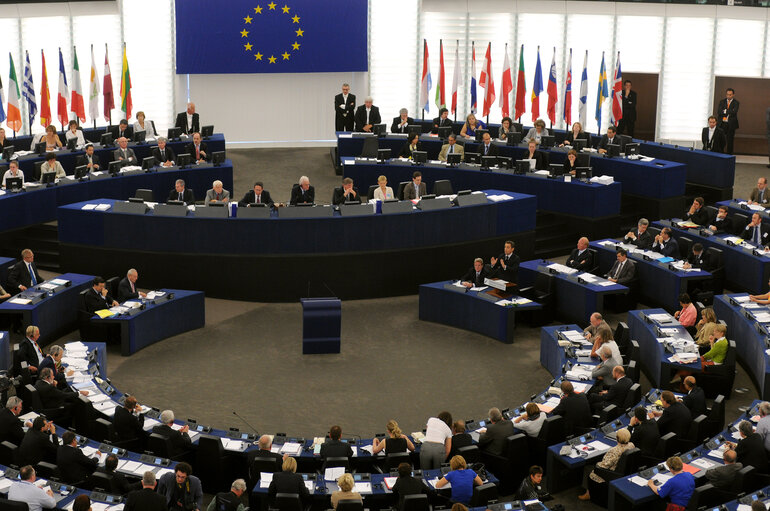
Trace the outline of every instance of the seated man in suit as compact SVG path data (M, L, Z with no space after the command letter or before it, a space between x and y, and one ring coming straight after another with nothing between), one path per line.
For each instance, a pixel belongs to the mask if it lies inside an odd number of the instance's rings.
M239 207L248 207L253 204L267 204L269 208L274 206L274 202L271 198L269 191L264 190L263 184L260 180L254 183L253 190L247 192L238 204Z
M167 146L167 139L164 137L157 137L158 146L152 150L152 155L155 159L157 164L163 167L169 167L174 165L175 157L173 149L169 146Z
M610 270L604 277L611 281L623 285L628 285L633 279L635 275L635 265L632 261L628 261L627 252L624 248L618 248L616 254L616 261Z
M591 371L591 377L596 380L601 380L601 383L597 382L591 389L592 393L599 392L601 389L610 387L616 383L616 375L613 369L622 364L622 359L616 358L619 353L613 356L613 351L611 347L605 345L597 350L602 361Z
M665 391L661 393L661 399L663 410L662 412L654 411L650 413L650 418L659 417L657 424L661 436L673 431L679 438L684 438L687 434L689 430L692 418L690 411L683 403L679 402L671 391Z
M565 436L575 435L575 428L586 428L591 426L592 422L592 414L590 404L586 396L582 393L575 393L572 383L565 379L560 386L561 392L563 393L560 403L552 410L551 415L560 415L564 421Z
M53 369L47 367L40 370L40 378L36 381L34 386L39 396L43 410L48 410L62 408L57 419L66 422L72 417L72 412L77 403L78 394L67 389L63 390L56 388L57 383L55 380ZM88 395L88 391L82 389L79 394L84 395ZM42 413L42 410L37 410L38 413Z
M88 292L84 293L84 301L87 312L92 313L104 309L119 305L119 303L114 299L106 288L106 282L102 277L98 276L94 278L92 287Z
M266 435L262 435L258 440L258 444L259 450L250 452L248 457L250 461L257 457L264 458L272 458L275 463L275 471L280 471L283 460L289 456L286 454L282 455L276 452L272 452L272 441L270 436Z
M175 121L175 127L181 128L183 134L191 134L200 131L200 127L199 114L195 112L195 104L191 102L187 104L186 111L178 114Z
M235 479L231 485L230 491L217 493L209 505L207 509L213 511L216 509L233 509L237 511L239 509L246 509L241 502L242 495L246 492L247 486L244 479ZM299 476L301 484L299 486L303 488L307 491L303 481L301 481L301 476ZM296 490L301 491L299 487L295 486Z
M127 146L129 140L125 137L118 138L118 143L119 147L114 151L113 155L114 161L120 161L122 166L137 165L138 161L133 150Z
M696 418L700 415L706 413L706 398L703 389L696 385L696 379L692 376L687 376L683 382L687 394L682 398L682 402L690 411L692 417Z
M371 132L373 125L382 123L378 107L373 106L373 97L366 97L364 101L364 105L360 105L357 109L354 116L355 122L355 131L360 132Z
M140 445L143 445L148 435L143 428L144 422L144 415L140 413L140 408L135 397L127 396L122 406L116 407L113 419L113 425L117 438L121 441L127 441L136 439Z
M22 421L17 417L21 414L22 408L22 400L16 396L10 396L7 401L4 408L0 412L0 442L8 441L18 447L24 439L24 431ZM31 422L27 421L26 426L31 426Z
M708 126L702 129L702 138L701 136L703 150L721 153L724 152L726 141L726 136L723 130L717 126L717 119L714 115L708 117Z
M593 254L588 250L589 244L589 239L586 237L581 237L577 243L577 248L572 250L571 254L566 261L566 266L584 271L589 271L594 267Z
M151 471L145 471L141 480L141 489L130 492L126 497L124 511L167 511L168 508L165 497L155 491L156 483L155 473Z
M441 108L439 111L439 116L433 119L431 133L436 134L438 133L438 127L452 127L452 121L448 118L449 112L447 108Z
M700 226L704 226L708 224L709 216L707 211L704 206L705 202L704 197L696 197L685 216L685 218Z
M497 456L503 456L505 451L506 438L514 434L514 425L510 420L504 419L499 409L494 407L489 410L488 418L491 424L481 432L478 442L479 449Z
M208 148L206 143L202 141L200 133L196 132L192 136L193 140L192 143L188 144L187 151L197 163L204 163L209 161L210 157L208 152Z
M737 455L734 450L728 449L723 454L724 465L717 465L707 470L705 474L706 479L716 488L723 490L731 490L732 486L737 474L743 467L742 463L737 462Z
M19 344L18 353L19 362L26 362L28 366L30 373L34 374L38 372L41 365L45 357L42 350L37 342L40 336L40 332L37 326L31 325L26 328L25 337Z
M616 130L615 126L609 126L607 129L607 134L602 136L598 146L598 151L600 154L604 154L608 152L608 145L612 144L621 145L621 139L616 137ZM622 146L621 149L622 152Z
M664 227L659 234L655 236L652 248L652 250L661 254L665 257L672 257L675 259L679 259L680 255L679 247L677 241L671 237L671 229L667 227Z
M78 445L76 434L71 431L66 431L62 436L62 445L58 447L57 456L57 466L65 482L70 484L83 483L91 476L98 466L99 460L101 454L98 450L93 458L88 458L80 449Z
M359 195L358 190L353 184L353 180L347 176L342 182L342 186L334 189L332 204L336 206L349 202L361 203L361 199Z
M292 188L290 200L290 205L305 204L314 204L314 187L310 183L308 176L301 176L297 185Z
M169 192L168 201L181 201L188 205L193 204L195 201L193 191L190 189L186 189L184 180L178 178L175 183L175 189Z
M408 110L405 108L401 108L399 113L399 117L394 117L391 127L391 133L408 133L408 125L414 124L414 119L408 116Z
M752 423L747 420L742 420L738 427L741 438L737 443L731 442L724 442L736 451L736 460L746 466L752 466L757 473L767 474L768 468L768 456L763 444L763 440L760 434L755 432Z
M191 447L191 439L188 434L189 426L185 425L179 429L172 428L175 419L174 412L169 410L162 411L159 419L161 423L153 428L152 432L170 440L174 451L171 456L178 455Z
M701 243L696 243L692 246L692 250L687 259L684 265L684 269L694 268L698 268L709 272L712 268L711 262Z
M83 166L83 165L87 166L89 172L94 172L100 170L100 159L98 155L94 154L94 145L90 143L85 146L85 154L77 157L76 163L76 167Z
M32 426L25 434L16 454L16 462L20 465L36 465L41 461L46 461L55 462L58 446L58 438L56 434L55 426L52 421L48 421L44 416L40 415L34 419Z
M329 431L329 435L321 446L320 451L320 455L323 460L332 457L345 457L350 458L354 455L351 446L347 443L341 441L342 430L340 426L334 424Z
M643 456L654 457L660 440L660 434L655 420L648 417L646 408L642 406L637 406L634 410L634 414L631 418L629 424L632 435L630 440L635 446L641 450Z
M476 258L472 267L462 276L461 281L462 285L468 288L475 287L484 286L484 279L491 277L491 272L484 264L482 258Z
M740 237L759 248L763 247L766 251L770 249L770 231L767 226L763 225L760 215L758 213L754 213L750 222L743 231Z
M653 242L653 238L650 232L647 231L649 224L649 220L642 218L638 222L637 229L630 231L624 236L623 240L625 243L629 243L641 249L651 249Z
M583 331L584 337L588 340L594 341L597 339L595 337L600 330L608 329L610 328L606 321L603 318L602 314L598 312L595 312L590 315L589 320L589 325Z
M499 150L497 146L492 144L491 135L487 132L483 134L482 143L479 149L479 151L482 156L499 156Z
M230 196L230 192L223 188L223 183L219 180L215 180L212 184L212 189L207 190L205 199L204 203L207 207L211 203L225 203L229 202Z
M187 462L181 462L176 465L173 473L168 472L161 476L158 482L157 492L165 498L169 510L196 510L203 511L202 499L203 495L200 479L192 475L192 468Z
M728 217L728 212L729 208L725 205L720 206L715 215L711 220L708 228L717 234L722 233L730 233L734 232L734 227L731 218Z
M612 373L615 383L609 386L608 388L597 393L592 393L588 396L593 408L595 412L597 412L609 405L615 405L620 410L625 410L625 403L630 389L634 382L625 375L625 371L622 365L618 365L613 368Z
M109 132L112 134L113 140L117 140L120 138L133 139L133 128L129 126L127 119L121 119L118 126L112 127Z
M132 268L128 270L126 277L120 281L118 287L117 299L121 304L127 300L141 298L146 298L146 293L139 291L136 286L136 282L138 279L138 274L137 270Z
M125 495L132 491L141 489L141 482L130 483L124 475L116 470L120 460L115 454L110 454L106 457L103 469L98 467L96 471L104 474L110 479L110 487L105 489L110 493L116 495Z
M752 205L755 204L762 206L766 208L770 207L770 190L767 189L767 177L760 177L757 182L757 186L752 190L748 204Z
M456 135L453 133L448 136L447 144L442 145L439 155L439 160L445 162L447 161L447 154L459 153L462 162L464 158L464 149L462 145L456 143Z
M412 184L404 186L404 200L419 200L422 196L426 194L426 185L421 181L422 175L420 171L416 171L413 173Z
M40 169L41 175L41 179L43 174L51 173L55 173L55 177L58 179L66 176L66 173L63 168L60 162L56 161L56 153L52 152L48 152L46 155L46 161L41 165Z
M520 262L519 256L514 253L515 245L513 241L507 240L504 244L504 252L498 258L490 257L490 264L493 278L499 278L508 282L517 283L517 274Z
M23 291L45 281L40 275L34 260L34 254L32 250L28 249L23 249L21 253L22 260L14 264L8 272L8 278L9 291L13 294Z

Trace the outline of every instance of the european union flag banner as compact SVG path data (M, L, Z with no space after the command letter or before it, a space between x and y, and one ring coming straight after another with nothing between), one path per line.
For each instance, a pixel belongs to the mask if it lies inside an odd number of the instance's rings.
M176 0L176 73L184 74L259 73L356 72L368 71L367 48L367 0L283 0L279 3L269 0L228 0L224 2L212 2L208 0Z

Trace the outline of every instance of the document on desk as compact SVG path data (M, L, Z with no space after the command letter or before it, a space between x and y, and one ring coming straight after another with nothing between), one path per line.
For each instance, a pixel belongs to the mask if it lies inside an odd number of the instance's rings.
M747 293L746 295L742 295L734 296L730 297L734 300L739 303L746 303L750 302L750 297Z
M493 202L498 202L510 200L514 200L514 197L511 196L506 194L494 194L492 195L487 195L487 199L488 199Z
M345 473L345 467L330 467L325 469L324 476L324 480L329 481L335 481Z
M560 398L553 396L548 399L545 403L538 404L539 409L543 412L549 413L560 404Z
M611 247L615 247L618 243L618 242L611 240L603 240L605 241L598 242L598 244L607 247L607 246Z
M396 477L384 477L384 482L387 489L391 490L392 488L395 484L398 478Z
M692 461L690 464L701 469L707 470L717 466L721 464L706 458L699 458Z
M9 300L8 299L8 303L10 303L22 305L26 305L30 303L32 299L28 299L20 297L16 297Z
M291 456L298 456L301 452L302 448L302 444L295 442L287 442L283 444L280 450L280 454L288 454Z
M636 475L634 476L629 478L628 480L633 483L637 485L642 487L647 486L648 480L641 477L641 476Z
M162 424L158 420L147 417L145 417L143 428L146 432L151 430L156 426Z
M260 488L269 488L270 485L273 479L273 473L265 472L260 472Z
M136 461L124 460L119 464L118 470L129 473L133 474L137 474L139 469L142 467L142 463ZM139 473L140 475L144 473Z
M80 448L84 455L88 457L88 458L92 458L96 457L96 454L99 450L90 446L85 446ZM99 458L99 462L102 466L108 454L106 453L100 453Z
M438 484L439 478L435 478L428 481L429 483L433 488L437 488L436 486L437 482ZM447 482L448 483L441 488L451 488L451 483Z
M353 491L362 494L372 494L372 487L371 482L355 482Z
M480 292L485 290L488 289L488 286L475 286L470 288L470 291Z
M99 403L107 400L111 400L109 396L103 393L90 393L87 397L87 399L93 403Z
M572 268L562 264L556 263L552 263L547 266L547 268L556 270L557 272L566 274L571 275L577 273L579 270Z
M693 353L677 353L667 359L673 363L685 364L689 364L693 363L697 361L700 355Z
M81 210L93 210L96 208L97 204L87 204L83 206L82 205Z
M115 315L115 313L108 309L103 309L101 310L95 311L95 313L99 318L103 319L111 317Z
M221 437L221 441L225 450L233 451L238 452L242 452L246 450L248 446L244 441L237 440Z
M0 492L5 493L7 493L8 489L10 489L11 483L12 485L12 480L7 478L2 478L4 479L0 479Z
M193 442L200 433L195 431L188 430L187 433L191 440ZM180 424L176 424L171 425L171 428L175 430L181 430L184 426Z

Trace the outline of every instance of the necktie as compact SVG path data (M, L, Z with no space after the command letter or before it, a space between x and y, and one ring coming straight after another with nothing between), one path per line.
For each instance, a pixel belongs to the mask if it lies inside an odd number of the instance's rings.
M200 147L198 146L196 146L196 160L200 159Z
M183 199L183 192L179 192L179 200L182 201Z
M620 272L624 263L621 262L616 269L616 270L614 273L613 278L617 279Z
M135 293L135 287L133 282L130 282L131 286L132 293Z
M489 146L487 145L485 145L485 150L484 154L487 155L488 153Z
M761 227L757 226L754 229L754 237L753 235L754 240L754 244L758 246L761 244L760 233L760 228Z
M453 150L453 145L450 145L449 148L449 152L451 155L454 151Z
M36 341L32 341L38 355L38 357L39 361L43 359L42 351L37 342Z
M760 192L759 199L759 203L764 202L764 190L761 190Z
M366 122L366 124L369 124L369 119L370 111L371 110L367 109Z
M164 160L165 160L165 150L161 150L161 159Z
M32 287L38 284L35 274L34 270L33 272L32 263L28 264L28 269L30 274Z
M260 200L261 196L259 195L257 195L256 198L256 203L260 203L261 202Z

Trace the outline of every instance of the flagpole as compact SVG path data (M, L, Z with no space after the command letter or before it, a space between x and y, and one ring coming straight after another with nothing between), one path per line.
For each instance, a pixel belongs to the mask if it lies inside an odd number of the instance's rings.
M550 128L552 132L553 130L553 120L551 120L550 124ZM555 54L556 48L555 45L553 49L554 51L554 61L555 59ZM549 83L550 81L550 69L549 71ZM550 97L549 99L549 104L550 102Z

